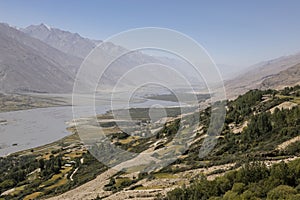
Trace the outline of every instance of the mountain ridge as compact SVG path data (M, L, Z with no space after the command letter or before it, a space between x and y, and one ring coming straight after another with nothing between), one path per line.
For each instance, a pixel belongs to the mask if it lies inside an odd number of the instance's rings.
M48 26L43 23L39 25L31 25L25 28L16 28L6 24L2 24L2 37L6 36L6 43L2 42L3 54L0 59L2 66L0 72L1 90L11 92L19 91L50 92L71 92L74 79L83 59L102 41L98 40L92 40L81 36L77 33L73 33ZM284 56L267 61L262 62L252 66L245 73L241 74L234 78L225 82L228 97L233 98L251 89L260 89L277 88L276 82L268 81L268 85L266 80L275 76L279 73L286 70L300 62L300 53L288 56ZM187 64L179 60L148 55L143 52L133 52L121 58L112 65L108 71L103 75L105 84L102 86L112 85L125 73L130 69L135 66L147 63L154 63L172 66L182 74L188 77L191 81L201 85L201 81L194 77L194 73L188 72L187 68ZM21 52L26 49L26 53L37 55L39 62L34 62L34 55L28 56L24 66L34 65L25 69L19 70L21 73L14 78L7 79L7 72L11 73L10 64L15 65L25 59L17 55L19 50ZM39 77L33 75L38 70L41 77L45 77L48 75L41 73L43 65L50 71L52 67L58 74L48 72L52 77L57 76L53 81L46 81L48 86L41 86L37 87L37 83L33 84L29 83ZM115 54L119 54L128 50L117 45L109 43L103 43L101 51L101 55L105 60ZM4 49L9 49L9 43L7 38L9 38L11 44L15 49L8 56ZM136 81L132 80L127 80L127 85L133 85L144 77L138 76ZM159 80L154 71L149 69L148 76L153 77L153 80ZM90 74L85 79L87 80L95 74ZM279 83L284 87L284 79ZM10 56L16 54L13 60ZM16 87L18 81L26 84L19 83ZM8 85L14 86L10 89ZM63 84L58 86L61 81ZM3 83L5 79L7 83ZM284 76L287 77L287 72ZM291 87L294 84L290 83ZM32 76L28 74L33 73Z
M24 28L20 30L32 37L38 39L55 48L65 53L81 58L85 58L91 50L95 48L98 44L102 42L103 41L92 40L81 36L77 33L72 33L68 31L63 30L56 28L49 27L43 23L42 23L38 25L31 25L25 28Z
M263 83L264 81L277 75L300 63L300 52L292 55L279 57L268 61L264 61L252 66L248 70L234 78L225 82L225 85L227 92L229 98L232 99L252 89L273 89L280 88L284 87L284 81L281 82L281 87L277 86L274 82L266 87ZM291 87L298 83L290 84Z
M0 24L0 72L1 76L0 81L0 88L2 92L12 93L17 92L52 92L57 93L71 91L76 70L81 62L81 59L68 55L38 40L33 38L18 30L6 24Z

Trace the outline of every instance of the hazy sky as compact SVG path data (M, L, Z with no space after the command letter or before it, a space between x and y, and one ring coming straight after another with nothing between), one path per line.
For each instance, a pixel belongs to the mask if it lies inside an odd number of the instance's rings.
M73 32L77 32L83 36L95 39L104 39L109 36L128 29L140 27L150 26L170 28L185 33L203 45L217 63L233 66L246 66L254 64L261 61L295 53L300 51L300 0L279 0L217 1L208 1L144 0L109 0L105 1L69 0L0 0L0 21L8 23L12 25L23 27L33 24L39 24L42 22L55 27Z

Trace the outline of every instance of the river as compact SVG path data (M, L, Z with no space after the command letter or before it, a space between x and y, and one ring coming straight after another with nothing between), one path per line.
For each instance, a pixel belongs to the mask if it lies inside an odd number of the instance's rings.
M32 148L51 143L71 134L71 133L66 130L67 127L66 122L71 121L73 117L72 108L71 106L65 106L61 107L55 107L39 108L27 110L15 111L10 112L0 113L0 119L8 121L5 123L0 123L0 156L5 156L5 155L23 150ZM177 103L157 100L148 100L139 102L133 104L133 107L148 107L157 104L165 106L174 106L178 105ZM105 112L111 107L106 103L101 106L97 106L97 115ZM89 117L87 116L81 116L84 117Z

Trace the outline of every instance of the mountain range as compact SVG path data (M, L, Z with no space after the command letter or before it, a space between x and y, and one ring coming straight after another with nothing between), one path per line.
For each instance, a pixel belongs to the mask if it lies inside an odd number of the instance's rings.
M285 56L271 60L262 62L248 68L248 70L241 74L237 76L233 79L225 82L225 85L227 92L229 98L233 98L240 94L242 94L252 89L281 89L286 86L293 86L299 83L300 78L299 77L300 70L299 66L300 60L300 53L292 55Z
M4 52L0 63L0 72L1 76L0 83L0 91L9 93L20 92L71 93L76 73L82 63L83 60L97 45L102 44L98 51L97 59L105 61L115 57L113 56L128 53L121 57L110 65L109 69L105 71L101 80L101 85L105 88L110 88L115 85L120 78L127 72L136 66L153 63L167 65L171 65L178 71L193 80L195 85L200 83L192 71L186 70L187 64L176 59L156 57L152 56L140 51L135 51L127 53L128 50L120 46L107 42L103 43L99 40L93 40L80 36L79 34L61 30L56 28L52 28L44 24L27 26L27 28L22 28L18 29L2 23L0 29L2 40L8 42L1 42L0 45ZM124 86L129 85L134 86L146 78L134 73L131 77L126 79L122 82ZM96 65L94 70L87 74L82 78L87 87L91 87L93 82L98 80L95 71L97 70ZM153 70L150 66L145 74L149 79L156 80L164 79L157 75L157 71ZM170 75L168 80L176 82ZM11 51L5 51L8 45ZM26 58L22 55L28 53ZM21 73L25 77L19 77ZM53 69L51 74L49 69ZM24 48L20 49L21 45ZM13 57L8 56L13 54Z
M0 90L3 92L15 93L13 92L66 92L71 90L75 73L81 61L81 59L62 52L52 47L37 39L33 38L26 34L6 24L0 24Z
M82 37L77 33L73 33L55 28L50 27L44 24L36 25L32 25L25 28L15 28L0 22L0 91L5 93L26 92L59 93L71 93L76 74L83 60L97 45L102 44L101 58L98 58L104 60L126 51L123 47L110 43L104 43L100 40L94 40ZM285 86L292 86L299 83L299 72L300 54L295 54L260 63L249 67L248 70L232 79L225 82L228 97L232 98L249 90L257 88L261 89L274 88L279 89ZM176 59L151 56L143 52L131 52L112 64L112 67L105 72L102 85L105 87L108 85L114 85L124 74L135 66L150 63L155 63L167 65L171 65L180 73L188 77L192 83L200 85L204 82L197 79L193 72L186 70L187 64ZM127 79L125 84L134 85L145 78L140 76L136 76L132 79ZM153 80L160 79L155 70L148 69L147 77L151 77ZM97 77L92 73L86 75L85 80L95 80L99 77ZM229 76L221 70L222 74L227 77Z
M31 25L23 29L19 29L28 35L34 38L38 39L51 46L65 53L84 59L92 49L94 49L97 45L101 43L103 41L89 40L91 39L81 37L78 33L73 33L55 28L50 27L42 23L43 24L37 25Z

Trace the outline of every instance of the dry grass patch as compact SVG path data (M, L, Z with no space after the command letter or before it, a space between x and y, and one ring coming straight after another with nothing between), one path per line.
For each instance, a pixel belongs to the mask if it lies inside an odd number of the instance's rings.
M60 174L56 174L54 175L49 179L43 183L40 187L50 186L48 188L53 186L57 184L57 183L61 181L57 181L60 179L64 180L62 179L64 179L66 174L73 169L71 168L73 167L65 167L62 169Z
M164 189L164 187L162 186L140 186L134 189L135 190L147 190L160 189Z
M33 193L29 195L28 195L22 200L31 200L35 199L41 195L43 193L41 192L37 192Z
M68 181L66 177L64 177L64 178L58 181L57 183L46 188L47 190L51 190L55 188L59 187L66 184Z
M173 174L165 173L158 173L153 175L155 176L153 177L160 179L172 179L177 178L179 177Z
M139 139L139 137L137 136L131 136L125 139L120 140L118 141L122 144L127 144L131 142Z

